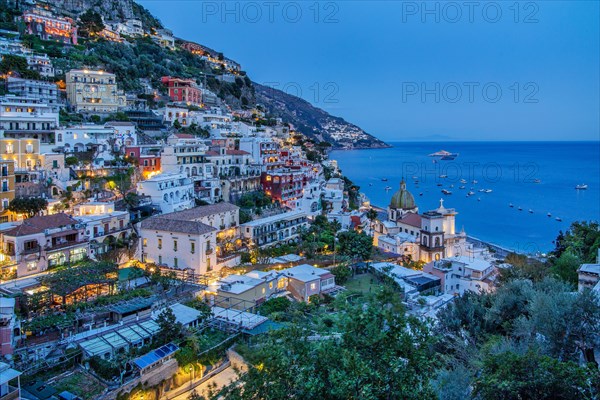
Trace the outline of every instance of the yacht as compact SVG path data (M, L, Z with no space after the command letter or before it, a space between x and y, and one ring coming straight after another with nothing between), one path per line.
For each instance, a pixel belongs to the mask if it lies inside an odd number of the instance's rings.
M475 194L475 192L471 191L469 191L467 195L467 196L471 196Z
M442 183L438 183L437 186L440 187L442 186Z
M560 217L556 217L555 220L559 222L563 221L562 220Z
M518 210L521 211L522 211L522 207L518 207Z
M463 185L458 188L460 189L464 189L467 187Z
M548 217L551 217L552 215L549 211L547 214Z
M443 150L441 150L435 153L429 154L430 157L435 157L440 159L441 160L454 160L460 154L456 153L451 153L447 151Z
M385 189L387 191L391 190L393 188L390 186L386 186Z
M447 175L441 175L438 177L443 179L447 178Z
M586 184L578 184L580 185L576 185L575 189L578 190L586 190L588 189L588 185Z
M479 182L477 180L473 180L472 182L473 184L477 184Z
M540 179L539 179L534 179L533 182L537 184L542 182L541 181Z
M451 195L452 193L451 191L444 189L442 189L441 192L446 195Z
M382 178L381 180L385 182L389 181L388 180L387 178Z
M528 212L533 214L533 210L531 209L529 209Z
M511 202L509 205L510 208L514 208L514 206Z
M491 189L485 189L484 192L487 193L492 193L493 190Z
M464 179L461 179L460 182L461 184L465 184L468 182Z

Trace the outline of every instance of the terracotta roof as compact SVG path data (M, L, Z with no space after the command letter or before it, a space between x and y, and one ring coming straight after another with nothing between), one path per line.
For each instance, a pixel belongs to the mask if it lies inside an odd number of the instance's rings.
M170 214L165 214L167 215L151 217L141 222L141 229L147 229L182 233L193 234L204 234L216 230L215 228L197 221L189 221L166 218Z
M421 217L419 214L408 212L400 221L400 222L420 229L421 227Z
M4 233L5 235L17 237L18 236L25 236L39 233L43 233L45 229L53 229L75 224L79 222L65 213L63 213L44 216L35 216L28 219L24 220L22 224Z
M230 203L223 203L201 206L186 210L165 214L149 218L143 221L141 227L144 229L167 231L191 234L204 234L217 230L213 227L198 221L200 218L228 211L236 211L238 207Z
M161 217L167 217L171 219L184 220L195 220L204 217L224 212L236 210L240 208L228 202L219 203L201 206L185 210L162 215Z
M219 154L219 153L215 151L210 150L206 152L205 155L210 156L218 156Z
M228 155L247 155L251 153L242 150L238 150L232 149L234 150L227 150L226 153Z

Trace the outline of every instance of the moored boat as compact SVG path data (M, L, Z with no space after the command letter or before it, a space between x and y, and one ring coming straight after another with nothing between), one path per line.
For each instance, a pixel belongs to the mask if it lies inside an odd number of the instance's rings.
M578 184L580 185L576 185L575 189L578 190L586 190L588 189L588 185L586 184Z

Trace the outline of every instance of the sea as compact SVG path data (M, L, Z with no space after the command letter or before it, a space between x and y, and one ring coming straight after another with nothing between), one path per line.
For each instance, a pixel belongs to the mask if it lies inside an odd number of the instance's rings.
M442 198L444 207L457 210L456 229L464 228L467 235L514 251L526 253L546 253L554 248L553 242L560 231L566 231L573 221L600 221L600 142L395 142L391 148L381 149L332 151L329 158L336 160L344 175L350 178L370 200L372 205L386 208L392 196L398 190L402 177L406 180L407 188L413 195L421 213L438 207ZM429 155L442 149L459 155L453 160L435 162ZM576 190L576 185L588 184L588 190ZM442 194L441 189L447 189L452 194ZM478 191L489 188L489 193ZM474 195L466 196L472 190Z

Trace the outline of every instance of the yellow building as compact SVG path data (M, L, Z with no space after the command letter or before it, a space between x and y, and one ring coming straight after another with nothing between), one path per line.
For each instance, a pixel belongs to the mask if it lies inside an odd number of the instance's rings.
M32 171L43 166L40 154L40 139L24 139L2 138L0 140L0 158L4 161L10 160L14 161L14 166L17 171Z
M76 112L81 112L114 113L121 107L126 106L126 98L124 94L118 90L115 75L111 73L84 69L85 70L72 70L66 73L66 85L67 99Z
M10 160L1 160L0 163L0 223L8 222L12 220L11 212L7 210L9 203L15 198L15 184L14 165L14 161Z

